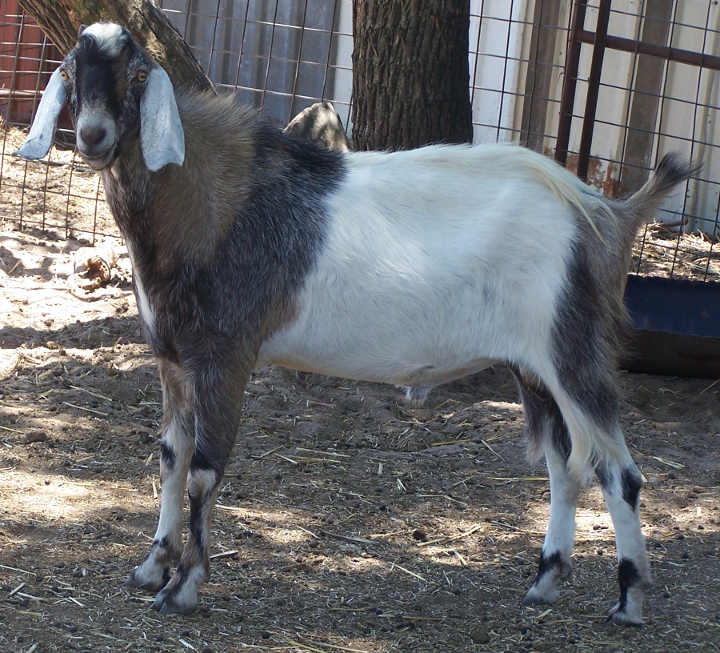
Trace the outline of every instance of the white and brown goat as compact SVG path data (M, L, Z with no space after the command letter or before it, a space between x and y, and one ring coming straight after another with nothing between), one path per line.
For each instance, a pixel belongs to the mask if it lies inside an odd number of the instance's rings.
M645 186L625 201L607 199L543 156L513 145L437 146L395 153L343 153L327 151L274 129L234 104L232 99L174 90L166 73L118 25L99 23L83 29L76 46L52 76L21 154L31 159L44 156L52 143L58 112L69 101L81 154L102 176L108 202L131 254L137 303L148 341L158 361L164 397L164 419L161 443L162 502L158 526L150 552L130 576L133 584L159 591L154 606L162 611L190 612L196 607L198 586L208 577L209 517L241 417L241 397L254 366L271 363L324 374L426 388L478 371L496 362L506 362L517 376L532 450L545 455L550 477L550 518L537 575L525 599L552 602L570 566L578 491L593 473L598 477L616 530L620 598L610 614L615 623L641 623L644 587L651 577L637 510L642 478L628 451L619 424L614 371L618 333L624 320L623 291L633 238L640 225L653 214L665 194L692 172L673 155L666 156ZM187 479L190 506L189 537L182 548L182 514Z

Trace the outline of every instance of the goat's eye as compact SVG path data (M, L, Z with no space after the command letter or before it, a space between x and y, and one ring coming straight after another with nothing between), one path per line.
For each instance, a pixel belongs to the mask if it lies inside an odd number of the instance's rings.
M136 80L141 83L146 81L148 76L148 72L144 70L139 70L136 75Z
M69 77L68 73L65 69L61 69L60 71L60 75L63 80L66 81L70 78Z

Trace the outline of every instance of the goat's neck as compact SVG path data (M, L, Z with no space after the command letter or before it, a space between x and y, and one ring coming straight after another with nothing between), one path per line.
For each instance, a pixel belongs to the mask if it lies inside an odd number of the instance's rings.
M113 162L112 166L103 170L101 174L105 190L106 199L111 209L114 218L129 247L135 254L144 258L144 251L153 249L150 208L152 204L150 196L152 185L149 172L143 163L139 146L125 151Z
M210 239L204 224L199 221L206 216L196 208L204 206L206 212L213 208L203 195L207 193L206 184L198 183L186 169L172 164L155 173L150 173L146 167L138 143L124 150L109 169L104 170L102 174L107 200L117 224L133 253L134 265L146 269L152 268L153 275L168 276L172 275L180 261L200 261L203 256L207 259L207 251L210 246Z

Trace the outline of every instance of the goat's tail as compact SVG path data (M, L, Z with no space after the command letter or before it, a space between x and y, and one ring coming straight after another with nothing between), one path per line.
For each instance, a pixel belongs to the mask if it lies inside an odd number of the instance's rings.
M669 153L664 156L645 184L635 193L626 200L632 220L632 230L633 236L643 224L651 220L667 194L677 185L699 171L701 166L695 166L683 159L676 153Z

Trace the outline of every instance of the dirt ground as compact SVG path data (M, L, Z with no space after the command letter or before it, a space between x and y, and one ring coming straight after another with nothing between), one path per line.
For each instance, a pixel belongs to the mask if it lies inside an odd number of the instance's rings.
M408 408L397 388L269 369L258 369L248 387L245 418L221 490L213 528L211 580L202 590L199 611L190 617L160 616L149 608L153 596L123 587L124 579L149 548L160 502L156 439L161 407L157 374L139 328L126 255L123 249L109 285L86 294L73 275L73 256L81 243L56 239L45 232L0 231L0 639L1 651L316 651L651 651L720 650L720 384L707 379L684 379L621 373L624 430L647 482L640 505L656 582L647 602L647 625L622 629L605 623L606 611L616 599L614 536L597 487L586 491L579 508L575 572L553 607L525 608L519 603L533 576L545 526L549 495L545 468L525 461L522 410L510 374L500 367L434 391L424 408Z

